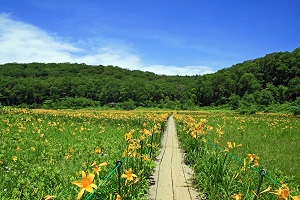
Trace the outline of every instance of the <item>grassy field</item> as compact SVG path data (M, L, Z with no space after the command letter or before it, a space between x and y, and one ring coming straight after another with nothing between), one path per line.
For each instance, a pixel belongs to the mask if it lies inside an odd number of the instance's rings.
M121 182L121 196L125 199L142 199L148 187L148 181L145 177L149 176L154 165L150 158L150 143L152 134L154 135L153 148L154 153L158 152L162 122L166 120L168 115L156 112L151 113L139 112L103 112L88 110L73 111L69 110L37 110L2 108L0 112L0 174L1 178L0 187L0 199L54 199L75 199L81 189L71 182L83 180L82 172L95 175L93 183L97 185L103 184L90 199L115 199L118 193L117 170L112 172L116 165L117 160L126 160L120 168L123 175ZM126 175L125 170L129 172L132 167L132 173L136 175L132 181ZM89 192L84 191L82 199L88 198ZM106 176L111 173L111 177L102 183ZM143 157L139 157L141 152Z
M300 122L299 118L292 115L270 114L241 115L228 112L179 112L175 114L177 121L179 136L182 145L188 154L186 161L193 166L197 173L195 182L200 190L212 199L228 198L232 195L241 193L245 199L253 199L254 195L252 191L256 191L259 180L259 171L264 168L267 172L267 176L273 180L266 178L263 183L262 190L266 189L270 185L273 191L279 187L274 182L287 184L294 192L299 195L300 183L300 164L299 159L300 145ZM254 168L248 167L247 173L242 168L244 164L244 157L248 165L249 154L258 156L257 162L259 165ZM266 196L267 192L262 195L262 198L269 199L273 198L277 199L273 193ZM252 161L249 165L256 164Z
M154 163L150 158L151 141L154 137L152 145L153 154L157 154L163 125L168 117L168 112L146 111L48 110L11 109L3 107L0 111L0 175L3 179L0 183L0 199L55 199L76 199L80 189L73 181L83 180L82 171L95 176L93 182L97 186L101 185L95 193L84 192L81 199L89 198L92 193L91 199L116 199L119 192L123 199L143 199L148 187L148 182L147 178L153 170ZM182 146L186 151L186 162L194 167L195 173L195 185L202 192L204 197L211 199L223 199L236 198L240 193L243 199L253 199L259 180L259 170L266 169L268 177L264 178L261 191L271 186L271 190L260 195L262 199L277 199L276 195L268 193L278 189L282 181L292 190L294 195L299 195L300 185L299 155L300 149L299 118L291 115L269 114L240 115L230 112L213 112L209 111L195 112L182 111L173 113L176 121L179 138ZM116 160L125 161L120 168L122 176L121 185L121 191L118 191L118 179L116 167ZM130 168L137 177L132 176L133 180L130 180ZM249 163L249 153L253 160Z

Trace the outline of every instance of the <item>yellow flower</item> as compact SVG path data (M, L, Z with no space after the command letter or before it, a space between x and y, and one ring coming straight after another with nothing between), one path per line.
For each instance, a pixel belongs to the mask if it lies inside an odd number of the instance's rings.
M268 188L261 192L260 193L260 194L270 191L272 189L271 186L268 186Z
M278 188L280 189L273 191L275 192L269 192L275 194L278 196L278 200L287 200L290 194L290 189L286 186L288 185L282 184L282 188Z
M116 194L116 200L122 200L121 196L118 194Z
M134 182L132 183L135 184L140 180L140 179L141 178L136 178Z
M243 167L241 169L242 172L245 172L246 171L247 161L246 163L246 158L244 158Z
M12 160L16 162L17 160L17 156L13 156L12 159Z
M191 132L190 135L194 138L198 137L197 136L194 132Z
M67 160L70 159L72 155L66 153L65 156L66 161Z
M235 194L230 196L230 198L232 198L236 200L241 200L242 199L242 195L240 192L239 194Z
M231 142L227 142L228 149L229 148L233 148L232 143Z
M135 176L136 178L137 176L136 175L132 173L132 168L131 168L128 170L125 169L124 172L125 170L125 174L123 174L122 173L121 178L126 178L125 185L126 185L128 181L133 181Z
M96 153L102 153L101 149L97 146L96 145L95 152Z
M258 166L259 164L259 162L257 161L259 158L257 155L253 154L248 154L249 162L247 163L253 163L253 166Z
M145 135L141 135L140 138L141 142L142 141L147 137Z
M125 138L127 142L129 140L132 139L132 135L135 130L132 129L129 133L125 134Z
M34 151L36 150L35 147L31 147L31 150Z
M98 166L96 161L95 160L91 166L94 166L94 172L98 174L96 175L99 175L99 172L103 169L100 167L107 166L107 164L108 163L104 162L100 164Z
M52 196L48 195L44 197L45 199L46 200L51 200L55 198L56 198L56 196Z
M292 196L292 199L295 200L300 200L300 197L298 196Z
M78 194L77 199L80 199L82 196L85 190L91 193L95 190L92 189L95 188L96 190L97 186L93 183L93 180L95 176L94 174L89 173L87 177L86 174L83 170L81 173L82 173L82 180L73 181L72 184L76 185L76 186L80 187L80 190Z
M153 135L152 134L149 130L145 129L144 128L143 132L145 135L149 136Z
M147 155L143 155L143 159L148 162L151 162L151 160Z

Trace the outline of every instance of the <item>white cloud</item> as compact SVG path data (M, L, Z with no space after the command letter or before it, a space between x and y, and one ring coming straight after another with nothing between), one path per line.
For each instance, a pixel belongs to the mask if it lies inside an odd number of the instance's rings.
M183 67L175 66L155 65L147 66L141 59L138 54L133 52L130 46L119 41L113 41L105 42L102 40L95 42L94 39L88 39L85 41L77 41L76 43L72 43L55 35L52 35L45 31L35 26L20 21L12 20L9 14L0 14L0 63L4 63L15 62L20 63L39 62L43 62L47 63L56 62L84 63L92 65L113 65L130 69L138 69L144 71L150 71L157 74L174 75L190 75L210 73L214 72L209 67L199 66L187 66Z

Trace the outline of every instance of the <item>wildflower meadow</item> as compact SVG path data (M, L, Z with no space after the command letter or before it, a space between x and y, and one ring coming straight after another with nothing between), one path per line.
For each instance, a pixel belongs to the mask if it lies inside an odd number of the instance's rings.
M194 169L194 185L203 199L299 199L300 181L299 160L300 145L299 126L299 118L293 115L269 114L242 115L230 112L219 112L199 111L195 112L181 111L123 111L111 110L107 111L93 110L62 110L22 109L3 107L0 111L0 175L2 180L0 184L0 199L111 199L146 199L149 185L149 177L153 172L155 165L154 158L159 152L161 138L164 132L168 116L172 114L176 121L177 132L181 146L185 153L185 162Z
M195 173L194 182L196 187L205 198L214 199L299 199L300 181L299 160L300 144L299 128L300 123L299 118L292 115L272 114L263 113L254 115L240 115L228 112L224 113L220 112L179 112L174 115L177 120L178 133L179 139L186 153L185 162L193 167Z
M62 110L35 110L2 108L0 118L1 139L0 144L0 175L2 180L0 184L0 195L1 199L106 199L143 199L149 186L146 178L153 172L154 163L150 157L150 152L153 156L158 150L162 125L167 118L168 114L159 113L115 112L80 111ZM113 173L117 160L123 160L122 166L118 168L121 174L121 179L118 184L118 173ZM108 174L112 175L106 179Z

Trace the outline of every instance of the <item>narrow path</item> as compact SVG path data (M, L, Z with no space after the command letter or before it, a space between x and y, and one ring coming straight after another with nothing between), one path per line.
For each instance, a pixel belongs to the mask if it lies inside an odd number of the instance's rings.
M191 183L190 179L192 174L192 170L186 166L183 162L183 156L182 152L179 148L179 145L174 121L173 116L169 116L168 125L162 141L162 146L160 155L157 158L155 173L153 176L152 186L150 188L149 200L194 200L198 199L197 194L191 187Z

